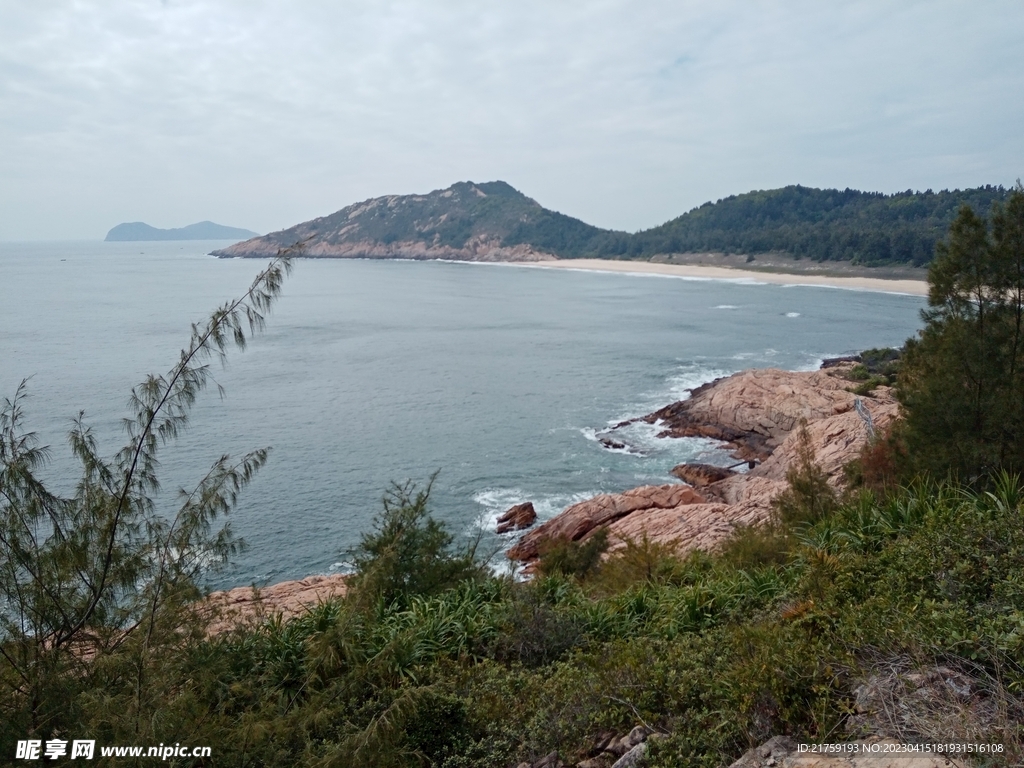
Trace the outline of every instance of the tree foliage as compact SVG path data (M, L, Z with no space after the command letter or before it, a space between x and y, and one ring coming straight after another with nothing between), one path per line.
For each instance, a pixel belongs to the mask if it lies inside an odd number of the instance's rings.
M661 253L716 252L753 254L779 252L816 261L850 261L863 265L904 264L923 266L930 262L936 242L943 236L962 204L985 210L1007 196L1005 188L988 186L964 190L915 192L911 190L890 195L853 190L817 189L795 185L779 189L750 192L703 205L667 223L635 235L635 253L646 256Z
M951 471L966 479L983 477L1003 468L1017 473L1024 468L1024 190L1018 183L1004 204L995 205L989 222L965 205L949 230L948 241L940 244L929 272L928 308L922 313L926 324L919 337L908 342L899 381L899 396L905 408L908 446L920 469L939 473Z
M237 544L227 526L216 527L217 519L230 512L239 494L266 461L268 449L258 449L236 460L222 455L192 489L179 491L177 506L158 505L160 448L175 439L188 424L190 408L210 381L210 358L223 358L231 344L243 349L251 336L262 329L291 264L285 254L272 261L241 297L218 308L205 323L193 325L189 344L168 374L148 377L131 392L130 415L123 423L129 440L111 461L103 458L81 412L67 439L82 469L74 493L66 498L49 491L37 475L50 454L23 425L24 382L0 410L0 643L4 730L22 738L64 733L78 692L86 690L100 660L120 652L135 656L137 663L123 671L137 693L130 708L143 709L143 699L152 693L144 674L146 658L157 649L185 641L196 624L182 620L182 610L199 595L197 580L203 569L228 556Z
M428 504L433 477L425 489L418 489L410 482L394 486L383 498L383 512L375 519L372 531L365 532L351 556L356 572L352 582L353 589L365 599L401 609L406 608L413 597L437 594L479 574L479 569L475 559L475 544L459 551L454 545L454 538L444 525L430 515Z

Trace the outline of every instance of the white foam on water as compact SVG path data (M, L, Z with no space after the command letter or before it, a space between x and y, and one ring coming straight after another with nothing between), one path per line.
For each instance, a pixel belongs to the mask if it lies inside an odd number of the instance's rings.
M794 318L799 317L801 313L797 312L787 312L789 313L785 313L785 316L790 318Z
M578 430L588 442L598 443L604 450L614 454L643 457L646 453L638 447L624 440L623 429L616 430L612 429L599 431L591 427L585 427ZM613 440L623 446L617 447L604 442L604 439Z
M722 305L717 305L712 308L715 309L726 309L730 310L735 309L739 309L739 306L735 305L725 304L720 304Z
M680 365L674 374L670 375L667 381L667 394L671 399L665 403L687 399L692 390L717 379L731 375L735 371L729 371L719 368L710 368L696 364Z
M473 524L473 529L495 533L497 526L497 519L512 506L529 501L533 503L538 521L542 522L552 518L571 505L602 493L600 490L572 493L551 494L547 495L532 493L521 488L490 488L479 491L472 496L473 501L483 508ZM502 534L508 537L518 537L521 532Z

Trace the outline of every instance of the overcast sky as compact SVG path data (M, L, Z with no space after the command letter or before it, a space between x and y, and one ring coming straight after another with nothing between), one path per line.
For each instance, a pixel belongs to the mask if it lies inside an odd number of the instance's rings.
M0 1L0 239L100 239L117 222L141 220L159 227L177 227L205 219L267 233L379 194L426 192L462 180L505 180L542 204L599 226L630 230L652 227L710 199L789 184L886 191L1012 183L1024 173L1024 2L811 2L472 0L265 2L258 0Z

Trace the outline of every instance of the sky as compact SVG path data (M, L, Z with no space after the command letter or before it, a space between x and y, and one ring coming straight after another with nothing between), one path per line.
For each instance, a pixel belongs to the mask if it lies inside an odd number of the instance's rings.
M374 196L428 192L461 181L505 180L542 204L599 226L633 231L657 225L711 199L790 184L890 192L1013 183L1024 171L1024 2L859 1L855 2L631 0L335 0L331 1L195 0L0 0L0 240L102 239L110 227L127 220L174 228L207 219L265 234Z

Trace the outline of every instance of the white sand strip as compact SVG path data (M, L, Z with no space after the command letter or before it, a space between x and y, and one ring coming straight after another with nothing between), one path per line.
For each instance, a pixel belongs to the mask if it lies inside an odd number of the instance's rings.
M804 274L789 274L695 265L683 265L634 261L595 259L565 259L556 261L516 262L517 265L533 267L661 275L703 279L746 280L772 284L821 286L860 290L925 296L929 290L926 281L875 278L871 277L847 277Z

